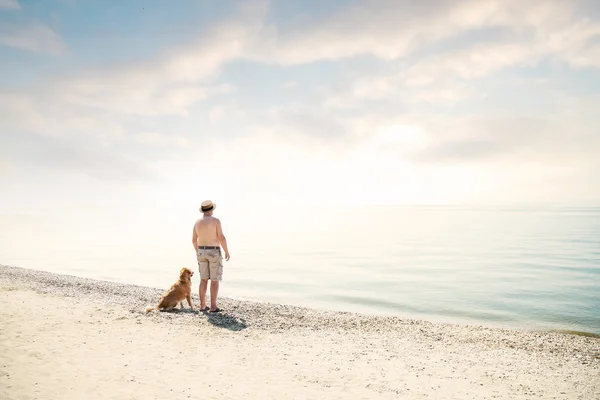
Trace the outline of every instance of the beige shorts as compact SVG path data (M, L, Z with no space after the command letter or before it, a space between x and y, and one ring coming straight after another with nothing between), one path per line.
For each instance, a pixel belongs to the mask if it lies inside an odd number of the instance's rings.
M209 279L213 281L222 281L223 269L222 257L221 254L220 249L201 249L201 248L197 250L197 258L199 269L201 279Z

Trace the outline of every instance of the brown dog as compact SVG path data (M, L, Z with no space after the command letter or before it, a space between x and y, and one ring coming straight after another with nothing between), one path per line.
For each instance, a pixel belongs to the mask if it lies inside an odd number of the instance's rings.
M172 285L168 291L164 294L156 306L148 306L145 311L149 312L153 310L163 310L175 308L178 303L180 304L180 308L183 308L183 300L186 299L191 309L193 310L191 299L191 278L193 275L193 271L187 268L182 268L180 271L180 276L178 281Z

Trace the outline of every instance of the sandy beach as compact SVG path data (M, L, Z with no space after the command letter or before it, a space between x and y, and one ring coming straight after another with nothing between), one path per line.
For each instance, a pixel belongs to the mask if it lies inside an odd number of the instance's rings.
M0 399L178 399L196 398L219 399L587 399L600 399L600 339L553 332L533 332L437 323L397 318L319 311L295 307L224 299L221 304L223 314L208 314L190 310L144 313L144 307L157 301L163 290L99 281L0 265Z

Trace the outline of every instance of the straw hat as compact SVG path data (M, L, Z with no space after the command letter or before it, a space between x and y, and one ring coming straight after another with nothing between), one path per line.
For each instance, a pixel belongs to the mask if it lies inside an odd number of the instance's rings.
M215 209L217 205L210 200L206 200L201 203L200 211L203 212L208 212Z

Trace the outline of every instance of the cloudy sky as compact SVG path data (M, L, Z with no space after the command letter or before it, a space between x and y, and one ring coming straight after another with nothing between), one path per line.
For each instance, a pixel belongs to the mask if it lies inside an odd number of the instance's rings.
M593 0L468 0L210 1L0 0L0 214L69 212L75 210L180 209L195 210L206 197L222 204L470 204L599 204L600 193L600 2Z

